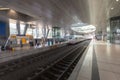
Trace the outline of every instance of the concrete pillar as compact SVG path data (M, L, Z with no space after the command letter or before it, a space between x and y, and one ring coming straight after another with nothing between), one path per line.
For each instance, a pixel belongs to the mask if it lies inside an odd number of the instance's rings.
M17 20L16 25L18 33L18 35L22 34L20 32L20 22L21 21Z
M9 23L9 19L7 19L6 24L6 38L8 38L10 34L10 28Z
M26 35L27 30L29 26L29 24L25 24L25 27L23 35Z

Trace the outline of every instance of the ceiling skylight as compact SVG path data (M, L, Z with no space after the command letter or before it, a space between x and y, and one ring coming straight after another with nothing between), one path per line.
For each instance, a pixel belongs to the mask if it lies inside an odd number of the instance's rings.
M90 33L95 31L96 29L96 27L92 25L85 25L87 26L75 27L71 27L71 29L77 32L84 33Z

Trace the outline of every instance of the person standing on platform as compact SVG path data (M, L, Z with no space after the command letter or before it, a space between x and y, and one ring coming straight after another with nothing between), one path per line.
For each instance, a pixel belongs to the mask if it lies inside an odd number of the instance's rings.
M22 48L23 47L22 40L20 40L20 47Z
M35 40L35 44L36 46L38 42L36 38Z
M1 51L1 45L0 47L0 53Z

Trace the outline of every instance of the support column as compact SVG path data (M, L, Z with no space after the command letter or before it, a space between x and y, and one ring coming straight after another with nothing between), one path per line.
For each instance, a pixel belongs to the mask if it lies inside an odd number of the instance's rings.
M109 44L111 40L111 36L110 25L111 24L109 18L107 21L107 41Z
M43 36L45 39L46 31L45 24L44 26L43 24L42 31Z
M29 24L25 24L25 27L23 35L26 35L27 30L29 26Z
M18 20L16 24L17 30L18 31L18 35L22 34L20 32L20 21Z

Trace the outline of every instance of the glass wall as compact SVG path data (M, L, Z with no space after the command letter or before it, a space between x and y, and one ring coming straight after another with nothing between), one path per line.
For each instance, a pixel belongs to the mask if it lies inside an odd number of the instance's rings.
M17 25L16 26L17 20L11 19L9 19L9 25L10 31L10 35L18 34ZM20 21L20 34L23 35L24 33L25 27L25 23L26 22Z
M113 43L118 43L116 44L120 43L120 17L113 17L115 18L111 18L110 21L110 42Z
M14 34L18 34L17 27L16 26L16 22L18 21L11 19L10 18L9 23L10 35Z
M60 38L60 27L53 27L52 30L52 37L56 38Z
M24 34L25 26L25 22L20 21L20 34L23 35Z
M33 35L34 38L38 38L39 39L43 37L45 33L47 38L57 37L57 38L64 35L62 30L58 27L52 28L52 25L48 25L44 26L44 24L40 22L33 21L31 22L27 22L27 24L32 24L34 26L30 26L30 25L27 27L26 35ZM9 25L10 31L10 35L17 35L18 33L17 24L17 20L11 19L9 19ZM20 21L20 35L23 35L25 30L26 23L22 21Z

